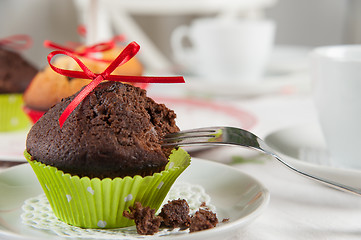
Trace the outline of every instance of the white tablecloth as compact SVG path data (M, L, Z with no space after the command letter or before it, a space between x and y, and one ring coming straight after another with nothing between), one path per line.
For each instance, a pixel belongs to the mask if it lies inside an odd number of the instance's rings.
M222 162L227 164L231 162L231 157L237 155L255 159L259 161L233 165L237 169L254 177L266 186L270 193L270 200L269 205L265 212L252 223L240 234L239 239L246 240L269 239L286 240L293 239L324 240L340 239L344 240L355 239L361 239L361 197L334 189L306 178L290 170L273 158L258 153L248 152L235 147L222 147L199 152L194 155L197 157ZM252 98L218 100L221 102L238 107L247 111L255 116L257 121L251 131L262 138L277 130L302 124L316 122L317 118L310 93L306 94L274 95Z
M263 165L250 164L237 166L238 169L251 175L263 183L270 192L271 197L269 205L265 212L249 226L245 230L239 239L250 239L254 240L259 239L313 239L321 240L342 239L344 240L361 238L361 197L330 188L305 178L292 172L274 161L269 161Z

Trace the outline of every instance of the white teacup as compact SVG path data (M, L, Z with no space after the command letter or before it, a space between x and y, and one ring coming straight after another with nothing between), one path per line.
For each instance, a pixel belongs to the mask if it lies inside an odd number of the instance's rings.
M333 165L340 167L357 168L361 168L361 71L361 45L345 45L341 46L329 46L317 48L311 53L311 74L315 83L314 94L314 99L325 140L330 153Z
M237 82L253 82L262 79L274 42L275 27L275 23L269 20L253 19L254 20L236 19L206 18L201 18L193 21L190 26L180 26L173 31L171 38L171 44L176 61L184 66L189 72L202 77L207 80L236 83ZM184 39L190 40L191 47L184 47Z

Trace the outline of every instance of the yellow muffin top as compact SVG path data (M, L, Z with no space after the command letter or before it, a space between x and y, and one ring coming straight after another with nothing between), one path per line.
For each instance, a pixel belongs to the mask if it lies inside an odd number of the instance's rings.
M80 90L83 86L87 85L90 81L89 79L70 78L57 73L48 65L44 70L40 71L33 79L24 94L24 101L26 106L38 110L43 110L45 111L57 103L61 101L61 99L72 95ZM124 64L115 69L112 74L134 76L140 76L143 72L143 66L138 59L134 57ZM57 56L52 65L62 69L82 71L78 64L71 58L67 56ZM79 58L93 73L100 73L104 71L110 63L108 62L94 60L90 58L80 57ZM101 59L112 61L118 56L122 49L117 47L107 51L96 53L99 57Z

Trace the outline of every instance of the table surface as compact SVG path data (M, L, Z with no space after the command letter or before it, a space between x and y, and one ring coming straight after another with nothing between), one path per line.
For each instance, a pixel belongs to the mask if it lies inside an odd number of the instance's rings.
M241 164L232 164L237 169L254 177L264 184L269 191L271 196L269 205L266 211L240 235L238 239L247 239L251 240L262 239L361 239L361 197L343 192L315 182L293 172L272 158L258 153L245 153L243 149L231 147L221 147L197 152L192 156L230 164L234 155L251 160ZM273 94L249 98L229 99L216 99L220 102L225 102L230 105L236 106L249 112L256 117L256 124L250 131L262 138L275 131L290 127L317 122L317 116L310 91L301 93Z
M192 156L229 164L235 168L252 176L264 184L269 191L271 196L269 205L265 212L251 224L240 234L239 239L249 240L264 239L329 239L361 239L361 197L336 190L310 180L291 171L272 158L258 153L246 153L241 148L219 147L211 149L192 152ZM251 131L262 138L277 130L302 124L318 122L310 91L286 91L250 97L219 97L215 95L206 97L206 100L228 105L245 110L255 117L256 122ZM148 92L150 96L178 97L197 98L194 94L190 95L184 87L180 85L176 87L169 85L151 86ZM236 164L231 164L233 156L239 156L243 158L257 160ZM0 171L17 163L1 162ZM308 79L304 80L309 85Z

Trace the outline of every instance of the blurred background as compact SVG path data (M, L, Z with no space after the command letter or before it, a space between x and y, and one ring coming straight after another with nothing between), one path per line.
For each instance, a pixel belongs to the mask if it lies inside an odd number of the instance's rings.
M144 84L148 96L174 110L177 115L177 124L181 130L211 126L232 126L249 130L259 136L284 157L320 176L329 176L336 182L343 180L360 184L361 171L350 172L339 169L329 169L330 157L318 120L312 92L315 81L311 79L310 51L319 46L346 44L361 44L361 0L29 0L0 0L0 40L12 35L23 34L29 35L33 41L32 47L19 52L42 71L48 65L46 56L54 49L44 48L44 39L63 45L78 43L89 45L110 40L114 36L123 35L127 42L136 41L142 47L134 59L142 64L129 66L129 70L139 70L139 74L160 76L183 75L187 84ZM229 164L259 180L270 190L271 198L269 209L248 229L240 235L240 239L334 239L360 239L361 202L357 196L347 195L304 179L290 172L271 158L254 151L229 147L203 148L195 146L187 149L193 157ZM0 237L4 230L16 230L16 234L4 235L18 238L18 234L37 232L26 230L18 216L21 205L28 191L21 192L11 186L15 195L3 196L11 179L16 179L16 185L27 182L22 171L10 178L14 171L2 175L1 171L25 161L24 154L26 137L31 124L39 118L57 101L78 91L84 85L74 86L74 79L50 72L38 74L24 93L0 93L0 200L6 200L0 207ZM215 202L228 205L222 213L227 215L233 202L220 189ZM251 200L238 202L247 204L246 212L248 217L254 218L249 206L261 199L259 194ZM216 178L210 177L211 195L227 182L213 184ZM336 112L333 104L325 100L329 112ZM10 68L12 73L22 73L17 66ZM0 69L0 75L11 76L6 69ZM24 121L25 129L12 130ZM12 109L17 109L23 120L14 114ZM23 99L38 100L33 105ZM335 129L344 131L346 124L341 123L341 127ZM361 109L359 102L352 100L352 104L359 104L356 109ZM234 201L237 211L243 208ZM1 126L9 127L2 133ZM10 62L5 54L4 63ZM349 137L337 137L350 141ZM342 84L347 79L341 76ZM97 61L92 67L100 66ZM355 118L347 115L345 119Z
M77 29L79 25L84 24L88 27L88 35L92 31L96 31L95 36L91 41L106 39L115 34L125 34L130 42L134 40L140 42L144 50L153 56L153 61L149 60L149 56L144 58L146 67L155 68L174 63L170 41L171 32L179 25L189 24L195 19L201 17L217 17L224 9L231 8L238 9L236 14L240 17L262 17L276 21L275 46L294 46L306 48L310 48L321 45L327 45L351 43L359 43L361 39L361 1L355 0L290 0L214 1L194 0L190 1L162 0L137 0L129 1L119 0L115 1L101 0L64 0L60 1L38 0L1 0L0 5L0 38L15 34L28 34L34 39L34 47L24 52L26 57L40 67L45 64L45 57L50 50L43 47L43 41L47 39L60 43L68 41L86 41L79 36ZM90 24L95 28L89 29ZM154 61L159 61L158 65Z

